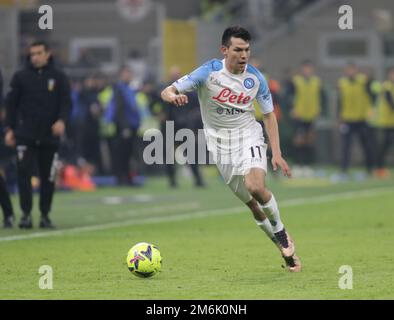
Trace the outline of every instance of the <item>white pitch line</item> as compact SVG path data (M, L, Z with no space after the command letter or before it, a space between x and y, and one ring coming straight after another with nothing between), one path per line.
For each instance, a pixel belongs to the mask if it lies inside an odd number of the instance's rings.
M6 237L0 237L0 242L30 239L48 237L69 234L96 231L132 225L176 221L215 216L229 215L239 213L247 210L246 206L241 207L237 207L216 209L190 212L183 214L166 216L150 217L138 220L132 219L118 222L74 228L62 230L32 233L25 235L18 235ZM285 200L280 202L279 205L282 208L302 205L326 203L328 202L353 199L361 197L371 197L377 195L389 193L394 193L394 188L379 188L333 194L304 198L300 198ZM187 204L178 204L177 207L180 208L184 205L186 209ZM154 208L157 213L159 207L153 207ZM164 210L168 210L168 208L160 207Z
M180 203L173 205L166 205L168 206L163 205L150 207L146 207L138 209L133 209L125 211L120 211L110 214L116 218L119 218L127 216L128 217L136 217L144 215L148 213L160 213L167 210L181 210L190 209L188 210L196 209L200 207L200 204L197 202L189 202L187 203ZM87 215L89 216L84 216L84 218L94 218L97 216L93 215Z
M42 232L38 232L32 233L25 235L18 235L6 237L0 237L0 242L5 241L11 241L45 237L50 236L62 235L66 233L78 232L82 232L106 229L114 227L124 226L123 225L124 222L131 224L132 221L139 221L135 220L128 219L121 222L105 223L105 224L80 227L73 228L61 230ZM152 213L161 213L170 210L174 211L183 210L191 210L196 209L200 207L199 203L195 202L188 203L180 203L175 205L167 206L156 206L148 208L134 209L126 211L113 213L113 215L118 216L119 214L136 217L147 214Z

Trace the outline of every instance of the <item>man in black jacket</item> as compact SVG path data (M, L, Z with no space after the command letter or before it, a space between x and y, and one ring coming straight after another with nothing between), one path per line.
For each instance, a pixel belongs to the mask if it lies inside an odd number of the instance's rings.
M4 217L3 224L4 228L12 228L13 226L14 216L13 209L9 193L7 189L6 183L1 173L0 174L0 205L3 212L3 219ZM3 82L2 75L0 69L0 163L7 156L9 152L3 143L3 124L2 126L3 118Z
M60 137L64 134L66 121L69 116L71 108L70 86L67 76L55 67L53 61L49 47L45 42L37 41L30 45L28 64L22 69L14 74L6 100L6 134L5 141L8 146L16 146L17 156L18 181L20 205L23 215L18 227L27 229L32 228L31 212L32 208L32 191L31 178L35 160L38 167L40 182L40 201L39 206L41 213L40 228L54 228L48 216L51 208L55 185L56 165L58 157L57 151L60 143Z

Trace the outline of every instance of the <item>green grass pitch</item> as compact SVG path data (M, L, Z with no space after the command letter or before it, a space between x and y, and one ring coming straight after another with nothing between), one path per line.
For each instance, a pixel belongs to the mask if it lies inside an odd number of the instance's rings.
M303 271L298 274L290 274L281 268L282 260L278 251L255 224L252 215L210 169L207 173L208 188L196 190L189 179L182 180L180 189L168 189L165 178L151 178L144 188L110 188L91 193L56 193L52 217L58 228L54 231L42 231L37 228L38 220L37 208L33 214L35 229L27 231L17 229L0 231L0 299L260 299L393 299L394 278L393 274L394 212L394 180L378 181L372 179L360 182L351 182L334 185L325 180L300 180L268 179L269 188L274 191L280 207L282 219L296 242L297 252L303 263ZM141 279L133 276L127 269L125 258L130 247L140 241L155 243L159 247L163 258L162 272L150 279ZM41 265L50 265L53 270L53 290L41 290L38 285L40 277L38 270ZM351 266L353 273L353 289L341 290L338 285L341 275L338 269L343 265ZM17 198L12 198L17 209Z

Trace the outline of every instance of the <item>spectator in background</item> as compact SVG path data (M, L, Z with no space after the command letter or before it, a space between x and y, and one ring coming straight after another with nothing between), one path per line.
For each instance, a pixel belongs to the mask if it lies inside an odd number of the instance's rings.
M9 193L6 184L5 179L0 171L0 204L3 214L3 228L12 228L15 219L12 205ZM0 69L0 162L7 156L9 152L3 143L3 133L4 129L2 124L4 116L3 103L3 82L2 75Z
M146 110L145 112L147 116L143 119L145 120L141 125L141 135L146 130L152 128L160 128L160 124L157 115L163 112L163 104L158 91L157 86L153 78L150 77L145 78L141 87L137 95L137 100L139 100L141 105L145 105L142 108Z
M130 70L133 76L132 82L130 85L135 89L140 88L142 85L144 80L147 73L147 64L145 59L142 55L140 51L136 49L134 49L130 51L130 52L126 63Z
M204 21L211 22L220 22L227 23L232 20L232 16L230 12L227 7L229 1L227 0L203 0L200 2L201 10L201 16Z
M280 127L282 145L288 150L293 161L294 161L294 153L292 149L293 145L293 134L291 126L292 126L293 120L291 117L291 111L293 107L294 90L293 89L293 78L295 74L293 70L289 66L283 69L282 77L280 81L280 90L278 98L281 110L281 122L279 123Z
M371 82L365 74L361 74L355 64L349 63L344 70L344 76L338 80L339 100L339 113L341 141L341 175L338 177L340 181L347 179L347 174L350 163L351 149L353 136L356 135L360 138L360 142L364 152L367 172L371 174L374 164L372 140L372 136L370 128L367 123L368 118L373 101L373 94L371 90Z
M374 165L374 168L376 168L377 162L377 157L379 149L378 137L377 118L377 109L378 99L381 93L382 89L382 81L376 80L373 74L373 69L369 67L364 67L359 70L361 74L366 76L368 85L368 92L370 97L368 105L367 116L366 123L369 131L370 139L370 153L371 153ZM362 174L358 173L359 176L364 176L363 172Z
M102 154L103 168L104 172L112 175L115 169L114 165L113 154L115 153L114 144L114 138L116 131L115 125L112 123L107 123L105 120L105 113L108 106L112 98L113 94L113 87L110 82L107 76L103 74L99 74L96 80L97 84L96 86L98 90L98 100L102 108L102 114L100 120L100 129L101 145L103 150Z
M15 73L10 84L10 90L6 98L6 132L5 141L8 146L16 147L18 178L18 184L20 204L23 214L19 227L29 229L33 227L31 215L33 198L31 181L33 165L38 164L40 183L40 209L41 215L40 228L50 228L54 227L49 217L55 188L56 168L60 139L65 131L65 124L68 119L71 108L71 97L69 80L65 73L55 67L48 44L38 40L30 45L28 61L25 67Z
M287 67L283 69L283 75L281 81L281 85L280 104L282 108L283 112L283 116L285 116L289 115L293 106L294 91L293 80L295 73L292 68L288 67Z
M131 70L127 67L123 67L119 74L119 80L113 87L113 95L111 100L106 109L104 117L107 124L114 124L116 131L114 138L115 150L114 156L115 172L119 185L129 185L131 181L129 176L130 170L130 156L142 156L134 154L138 128L140 127L141 118L139 109L136 100L136 91L130 87L132 76Z
M197 94L193 92L185 94L188 96L188 102L183 108L179 108L172 104L168 103L164 103L164 112L166 121L173 121L175 133L182 128L187 128L193 130L196 138L198 130L202 128L202 123L198 98ZM205 185L199 167L197 159L194 159L194 164L188 162L193 175L196 187L204 187ZM169 181L171 187L177 187L176 170L176 164L166 164L166 171ZM169 73L169 84L171 84L175 81L180 78L181 74L179 66L171 66ZM166 122L162 122L162 131L165 142L166 140ZM197 137L196 140L196 151L197 149Z
M98 68L99 64L97 60L89 50L88 48L81 48L79 52L78 58L74 66L74 67L82 69L89 69Z
M91 191L95 190L95 185L91 177L94 172L94 166L86 161L83 157L83 148L85 125L84 121L86 117L85 111L80 104L80 94L82 90L82 83L78 80L74 79L71 83L71 93L72 109L66 130L66 139L62 141L59 151L60 162L58 167L59 171L58 179L56 187L62 189L84 191Z
M0 106L4 105L3 104L3 79L1 69L0 70Z
M82 89L82 85L80 81L74 79L70 82L71 92L71 96L72 108L69 119L68 124L66 128L66 135L69 142L70 148L70 152L69 157L65 160L70 163L76 164L80 155L82 148L83 123L85 115L83 110L80 104L80 93Z
M261 62L256 58L252 58L249 63L251 65L257 69L261 72L262 72L267 82L272 96L274 107L274 112L277 118L279 124L282 117L282 114L279 102L279 98L280 86L279 82L270 77L265 70L263 70L261 66ZM260 109L256 101L255 100L254 106L256 119L263 127L263 114Z
M383 85L383 89L381 95L379 99L378 108L378 124L379 128L383 131L383 141L379 148L377 162L377 166L376 175L381 178L389 177L390 171L385 168L385 160L387 155L390 148L394 142L394 67L391 67L388 71L387 78Z
M156 85L154 79L151 77L146 77L143 82L136 96L137 103L141 114L141 124L137 134L137 142L136 146L138 154L143 154L144 146L148 144L143 141L143 137L145 132L150 129L160 129L160 125L159 120L156 115L157 113L162 111L162 103L157 91ZM141 185L144 181L145 165L141 156L136 159L136 166L137 170L133 172L133 185ZM153 169L150 165L150 172Z
M294 76L288 88L289 92L293 97L291 116L293 120L294 126L293 145L294 149L295 163L302 168L294 168L293 172L295 176L299 173L302 175L307 170L311 168L306 167L313 164L315 159L314 148L316 138L315 127L316 120L319 116L326 103L326 99L321 80L315 73L315 69L313 64L310 60L306 60L301 64L300 73Z
M102 108L98 100L98 91L96 85L95 75L90 75L85 78L82 89L79 94L79 106L81 109L81 118L80 120L82 125L79 140L80 138L78 152L89 164L93 166L93 172L98 173L102 173L102 163L100 147L100 120L102 112Z

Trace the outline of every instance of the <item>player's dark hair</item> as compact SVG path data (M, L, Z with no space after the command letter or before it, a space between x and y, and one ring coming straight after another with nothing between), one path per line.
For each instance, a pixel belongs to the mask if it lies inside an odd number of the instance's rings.
M346 65L346 67L352 67L357 68L357 64L353 61L348 61Z
M130 71L128 72L132 73L131 67L126 64L123 65L122 64L118 72L118 75L120 75L125 71Z
M222 36L222 45L228 47L231 45L231 37L237 38L241 38L243 40L247 42L250 42L251 38L251 36L249 32L245 29L239 26L232 26L227 28L226 28Z
M303 66L313 66L313 61L310 59L304 59L301 64Z
M37 40L33 42L32 42L29 47L30 48L38 46L43 46L45 50L45 51L49 51L50 50L50 46L49 45L46 41L42 40Z

